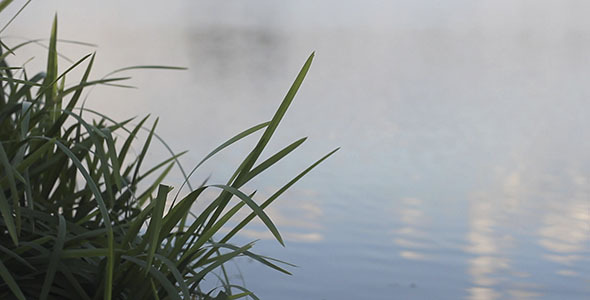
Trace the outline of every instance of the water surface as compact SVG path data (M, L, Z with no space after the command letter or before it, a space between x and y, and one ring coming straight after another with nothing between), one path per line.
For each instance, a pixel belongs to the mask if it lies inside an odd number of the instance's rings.
M301 149L246 189L259 189L259 199L269 195L307 165L339 145L342 150L298 184L268 211L287 241L283 249L259 223L249 227L235 242L244 243L257 239L257 252L299 265L288 277L245 259L237 262L234 279L241 283L240 271L248 287L263 299L588 299L590 295L590 123L590 21L586 18L590 5L582 1L286 1L243 1L177 1L165 7L155 1L99 1L82 4L72 1L50 1L32 4L5 35L36 37L46 36L54 9L59 11L61 37L99 44L96 75L127 65L156 63L189 66L189 72L133 72L138 90L96 89L88 104L121 118L150 113L161 117L159 131L176 150L191 149L183 162L192 166L211 149L240 130L270 118L307 56L314 50L317 56L307 79L266 155L303 136L310 137ZM213 181L223 182L255 141L251 139L222 155L193 178L196 183L210 175ZM93 49L63 45L66 54L78 57ZM163 150L152 155L153 162L166 156ZM169 179L171 185L180 180L178 174Z

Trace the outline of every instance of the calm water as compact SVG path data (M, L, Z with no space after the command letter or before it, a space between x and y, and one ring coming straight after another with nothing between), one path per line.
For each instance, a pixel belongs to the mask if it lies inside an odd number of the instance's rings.
M234 267L235 280L240 284L242 274L247 286L263 299L590 299L590 67L590 4L583 1L289 1L178 1L165 8L155 1L96 1L80 4L74 1L49 1L32 4L4 35L46 37L53 11L59 11L61 38L98 43L97 77L115 68L140 64L162 64L188 66L188 72L132 72L137 90L95 89L88 104L121 118L150 113L160 117L160 132L176 150L191 149L183 162L191 166L222 141L245 128L270 118L307 56L315 50L317 55L312 69L269 150L276 150L299 137L310 136L303 148L247 188L260 188L259 196L267 196L316 159L339 145L343 149L294 188L268 211L286 239L286 249L275 243L260 224L252 224L236 242L245 243L258 238L257 252L294 263L293 276L286 276L244 259ZM213 181L224 182L254 141L250 139L217 158L193 179L197 183L211 174ZM64 53L75 58L94 50L88 47L63 45ZM39 52L37 47L19 57L24 61ZM163 149L152 155L153 162L166 156ZM170 184L180 181L178 174L169 178Z

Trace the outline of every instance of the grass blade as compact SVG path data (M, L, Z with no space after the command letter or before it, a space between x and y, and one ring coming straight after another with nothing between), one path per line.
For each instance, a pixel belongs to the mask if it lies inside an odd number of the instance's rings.
M55 274L60 260L66 236L66 221L62 215L58 215L59 221L57 236L55 243L53 252L52 252L47 270L46 276L41 291L40 300L44 300L48 297L50 289L53 283Z
M0 2L0 12L4 10L13 0L4 0Z
M252 127L242 132L231 138L216 148L207 155L192 169L179 189L174 199L173 203L175 202L180 192L184 186L188 181L188 180L197 169L205 162L219 152L224 149L238 141L268 126L269 122L265 122Z
M19 83L32 86L38 86L40 87L44 85L31 81L24 80L13 78L6 77L0 76L0 81L5 81L10 82Z
M0 247L0 251L6 253L8 256L13 258L23 265L32 270L36 271L37 269L33 266L27 261L23 258L9 249L4 247L1 244ZM5 263L7 260L8 259L4 259Z
M265 209L269 205L281 195L304 176L317 166L340 149L341 148L336 148L336 149L327 154L323 157L307 168L290 181L284 186L272 195L264 202L260 206L261 209ZM220 243L224 243L226 242L237 233L251 221L256 215L252 213L248 216L230 231L225 237L220 240Z
M282 238L276 227L265 212L249 197L245 194L238 190L230 186L222 185L212 185L212 187L217 187L236 196L244 202L244 203L250 207L254 214L256 214L271 232L275 238L280 244L284 246L284 243Z
M57 47L56 43L57 35L57 13L54 17L52 26L48 51L47 67L46 72L46 76L43 85L45 87L40 94L45 96L45 100L46 104L54 112L58 109L55 106L54 100L56 96L57 92L57 87L56 82L58 69L57 62ZM53 114L52 121L55 121L55 113Z
M188 288L188 287L182 275L178 269L177 268L174 262L173 262L166 257L158 254L154 255L159 261L163 262L166 266L171 272L177 283L180 287L182 292L185 299L189 299L190 298L190 294Z
M302 144L307 138L303 138L294 142L272 156L250 171L244 179L244 182L247 182L283 158L294 150Z
M269 261L264 257L259 255L257 255L249 251L245 251L244 250L243 255L250 257L250 258L259 262L271 268L288 275L292 275L291 273L284 269L274 264ZM223 243L213 243L210 245L216 249L223 248L225 248L233 250L238 250L239 247L235 246L231 244ZM293 266L294 265L288 264L289 265Z
M309 57L300 71L291 87L286 95L259 141L252 152L248 156L245 160L246 163L240 175L236 179L237 184L239 184L243 181L270 140L295 96L305 77L313 61L314 53L312 53Z
M135 171L133 177L131 181L134 186L137 182L137 178L139 174L139 170L144 159L151 142L153 136L158 122L158 118L156 118L148 136L145 142L141 152L137 159L137 163L135 169Z
M106 280L105 285L105 299L110 300L112 296L113 275L114 269L114 235L110 219L106 205L96 184L88 172L76 156L64 145L58 141L53 141L58 147L63 152L69 157L85 179L88 186L93 193L102 216L107 230L107 242L109 251L107 257L107 267L105 273Z
M18 300L26 300L26 299L22 291L6 267L2 262L0 259L0 276L8 286L12 293L16 296Z
M190 280L187 282L198 282L203 279L205 275L209 273L216 268L222 265L226 262L243 253L251 248L252 246L251 244L247 244L247 245L229 253L224 254L216 257L211 264L206 267L200 271Z
M12 208L15 214L15 224L14 232L10 233L12 239L16 246L18 246L18 235L20 231L21 223L20 205L20 201L18 197L18 191L16 186L16 182L15 178L18 173L13 170L13 167L8 158L4 148L0 141L0 162L3 166L9 183L12 199ZM0 189L0 194L3 194L0 202L6 201L4 194L4 188ZM1 205L5 207L0 209L7 209L8 203ZM2 214L5 218L6 212L3 211ZM7 220L11 222L11 219Z
M71 272L67 267L64 266L60 269L61 273L63 273L71 287L72 285L77 293L76 296L78 299L87 300L91 300L91 299L81 285L79 281Z
M16 18L32 0L28 0L6 24L0 29L0 33L2 33ZM12 0L5 0L1 2L0 3L0 12L12 2ZM7 48L9 51L11 50Z
M92 248L88 249L67 249L62 251L61 256L62 259L66 259L86 257L99 257L103 256L106 257L109 255L109 251L111 251L107 248Z
M147 259L146 263L151 266L156 250L156 249L160 247L160 233L162 228L163 218L163 212L165 207L167 196L171 188L168 186L160 185L158 191L157 197L155 199L154 210L152 211L152 215L150 223L148 227L148 237L149 241L148 245ZM149 268L145 270L145 276L149 272Z
M83 88L89 86L100 85L98 84L106 85L109 83L113 82L129 80L131 77L119 77L115 78L111 78L98 80L88 81L83 84L81 84L68 88L63 91L63 96L67 95L81 88Z
M75 90L74 94L71 98L65 110L69 111L73 110L81 95L83 90L83 86L85 85L87 81L95 59L95 54L92 54L90 60L78 86L81 88ZM56 134L63 125L67 118L68 114L64 114L62 113L59 119L54 123L52 127L47 134L48 136L52 136Z
M257 144L242 163L236 172L237 177L236 178L231 185L238 188L246 182L245 179L247 178L248 174L255 163L270 140L295 96L305 77L313 61L314 53L312 53L307 60L297 76L294 82L281 103ZM207 226L207 228L213 225L231 198L231 194L224 193L220 196L221 200L220 205L213 214Z
M131 262L139 266L143 269L148 269L153 278L155 279L163 286L167 293L169 298L172 299L181 300L180 296L179 296L175 286L167 279L165 275L158 270L152 266L148 265L146 262L134 257L123 255L122 258Z
M171 208L164 219L162 230L162 234L169 232L171 232L175 225L188 214L192 205L197 198L207 187L202 187L186 195L179 203ZM164 238L160 235L160 239Z
M152 69L173 70L187 70L187 68L185 67L170 66L154 65L142 65L138 66L131 66L118 69L110 72L103 77L104 78L120 72L131 70L144 69Z
M94 55L91 53L86 55L72 65L60 75L54 79L54 81L47 83L49 84L44 84L44 88L40 89L40 94L42 94L47 90L51 88L56 85L59 80L65 78L66 73L67 74L75 68L84 61L90 57ZM59 108L55 108L57 109L61 108L60 106Z

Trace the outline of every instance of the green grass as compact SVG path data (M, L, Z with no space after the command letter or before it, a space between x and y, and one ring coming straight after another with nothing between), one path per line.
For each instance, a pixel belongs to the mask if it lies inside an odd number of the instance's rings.
M116 73L130 69L155 68L178 69L164 66L139 66L118 70L101 79L90 79L95 57L93 53L87 55L58 72L57 17L51 30L45 71L32 76L23 68L10 66L5 60L29 43L11 46L0 43L0 228L0 299L235 299L245 297L257 298L252 292L228 281L223 265L237 256L247 256L279 272L288 273L277 261L250 252L254 244L232 245L230 239L255 218L260 219L280 244L284 240L264 209L311 170L337 150L332 151L295 176L267 199L254 199L255 192L249 194L241 190L244 185L300 146L306 138L295 141L260 163L259 158L271 139L305 77L313 60L313 54L308 58L272 119L243 131L216 148L187 174L176 159L184 153L172 153L169 158L146 170L145 158L156 135L157 119L128 120L117 122L102 114L78 106L88 87L109 84L119 85L128 77L112 77ZM259 141L225 184L204 184L194 189L187 180L204 162L243 138L262 131ZM170 186L164 184L166 176L174 166L180 167L186 179L177 186L189 185L190 193L181 198L172 196ZM194 203L209 189L219 191L218 197L202 210L190 212ZM222 278L221 287L211 290L202 290L202 280L212 276ZM75 69L83 69L83 75L73 83L65 81L65 75ZM224 234L220 230L230 222L237 224ZM237 219L239 210L249 210L248 216ZM138 155L128 153L132 147L142 149ZM139 137L142 128L149 132L144 140ZM82 112L96 116L94 121L82 116ZM10 1L1 1L0 12ZM173 203L167 210L166 202Z

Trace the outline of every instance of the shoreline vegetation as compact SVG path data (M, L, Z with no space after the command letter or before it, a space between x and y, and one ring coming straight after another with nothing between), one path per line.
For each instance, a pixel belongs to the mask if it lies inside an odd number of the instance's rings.
M57 15L53 23L48 45L46 70L33 74L21 66L12 66L6 61L22 47L28 47L33 41L8 46L0 41L0 207L0 299L9 299L258 299L252 291L231 282L223 264L239 256L246 256L282 273L291 274L283 267L289 264L251 252L254 242L243 245L233 245L230 239L255 218L260 219L278 242L284 246L282 236L264 209L311 170L338 150L333 150L303 170L267 199L256 198L256 191L243 189L244 185L298 148L307 138L301 138L286 146L263 161L259 159L293 100L311 65L314 53L309 56L271 120L246 129L217 147L187 173L176 159L187 152L171 153L170 157L152 167L146 167L145 158L156 135L157 118L130 119L118 122L99 112L84 108L82 100L88 88L100 85L121 86L130 77L118 77L119 73L134 69L160 69L177 70L183 68L160 66L139 66L120 69L100 79L92 79L91 71L95 62L95 53L88 53L60 72L58 61ZM189 179L203 163L241 139L259 133L259 140L226 183L191 186ZM191 208L205 190L218 190L218 197L201 211L191 212ZM178 186L176 193L167 185L166 176L174 166L180 168L185 178ZM235 222L240 210L249 210L249 214L226 233L220 230L231 220ZM201 290L201 283L206 277L220 281L220 286L211 290ZM74 81L65 75L76 69L84 70L83 75ZM0 15L11 1L0 1ZM147 137L141 141L138 133L145 128L148 132ZM189 191L185 197L178 196L185 185ZM136 156L129 153L132 147L142 150Z

